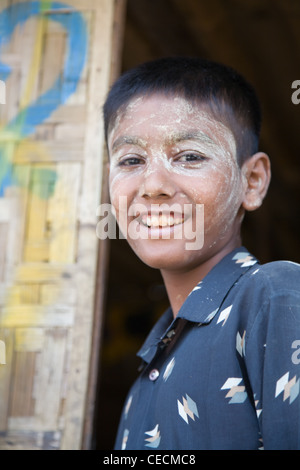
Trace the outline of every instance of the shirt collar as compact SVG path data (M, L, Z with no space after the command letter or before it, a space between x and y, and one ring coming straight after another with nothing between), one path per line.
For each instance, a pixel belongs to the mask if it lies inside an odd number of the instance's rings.
M238 280L242 276L255 264L258 263L257 259L250 254L244 247L240 247L223 258L206 276L203 280L199 282L189 295L179 312L177 316L194 322L209 323L217 313L225 297L230 289Z
M258 263L258 260L248 252L246 248L242 247L236 249L226 256L207 274L203 280L198 283L188 296L174 321L172 313L170 308L162 315L150 333L142 347L137 354L148 363L154 357L158 343L162 341L169 335L177 320L181 318L193 322L204 324L208 324L218 312L224 299L233 285L254 265Z

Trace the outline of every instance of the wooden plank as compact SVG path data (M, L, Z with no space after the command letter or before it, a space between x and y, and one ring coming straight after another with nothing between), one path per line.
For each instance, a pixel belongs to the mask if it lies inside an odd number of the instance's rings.
M87 110L86 111L87 103L79 104L70 104L68 101L67 105L63 105L58 108L48 117L47 122L49 124L53 124L59 122L68 122L69 124L74 123L80 123L85 122Z
M44 284L44 283L40 285L40 305L49 305L53 304L54 300L58 304L62 304L71 305L75 306L78 294L74 287L70 283L67 285L62 285Z
M27 224L26 222L27 230L25 237L24 256L24 261L47 261L49 258L49 240L47 232L47 215L49 203L49 199L51 196L55 182L56 176L55 167L52 165L33 165L32 170L30 193L28 207Z
M108 240L99 241L96 271L96 284L94 302L94 309L93 330L91 338L91 351L90 364L86 396L86 406L83 426L82 445L82 449L88 449L92 446L94 417L99 369L99 363L100 353L104 303L106 286L106 279L108 266L109 252ZM120 72L121 66L121 52L123 41L124 28L127 2L125 0L114 0L114 10L112 15L111 42L110 46L111 48L109 62L110 62L109 83L112 83L117 77ZM101 193L99 201L104 202L108 202L108 183L106 173L102 171ZM104 150L102 170L106 165L106 153Z
M35 400L35 416L39 417L45 430L57 429L59 422L59 415L61 400L61 389L64 369L67 339L68 333L67 329L61 328L54 328L56 329L46 330L44 343L40 356L39 366L35 378L34 390Z
M87 395L89 371L85 364L89 363L92 345L93 317L87 317L86 311L94 311L94 282L90 284L89 279L95 280L96 274L96 264L95 251L98 245L95 239L95 210L101 200L102 165L104 145L102 123L99 118L99 106L104 100L111 78L112 39L114 18L116 2L106 0L98 3L93 14L93 33L90 60L95 65L91 71L89 85L89 92L93 97L88 104L87 128L84 153L85 157L82 176L82 190L78 216L79 221L78 242L78 270L74 279L74 284L81 293L78 297L77 310L72 335L76 349L72 349L70 365L69 388L66 398L66 426L62 441L62 449L75 449L82 445L82 426L86 413L90 413L90 409L86 410L81 398ZM89 445L89 437L83 445ZM84 284L85 290L81 289ZM94 344L95 348L100 346Z
M18 422L17 425L18 430L7 431L0 436L0 448L3 450L54 450L59 449L61 432L51 431L46 432L38 431L32 431L28 432L26 429L26 424L30 426L32 421L28 418L18 419L11 418L9 422L13 430L15 426L14 423L18 421L22 421L25 428L24 430L19 430L20 426Z
M52 86L58 74L61 70L63 66L66 48L67 47L66 40L66 35L64 30L59 23L48 22L45 28L43 41L44 41L43 55L41 59L41 72L39 83L39 94L43 93Z
M19 55L12 53L4 53L1 57L1 61L12 69L12 71L8 78L5 80L6 86L6 103L10 105L0 106L0 114L1 120L0 124L3 125L11 120L18 112L19 107L18 94L15 90L20 89L21 73L20 69L21 63Z
M7 428L7 424L9 416L9 409L10 397L11 385L13 357L14 339L14 333L12 329L0 328L0 338L5 344L5 357L7 363L0 365L0 398L1 396L0 405L0 432L4 432Z
M50 228L49 262L56 262L73 263L75 259L75 254L77 234L77 215L78 197L80 185L81 166L78 163L68 164L61 163L56 166L56 175L57 179L53 196L49 201L49 206L47 216L47 221Z
M24 285L20 284L14 285L10 288L7 291L9 295L9 301L10 305L29 304L38 304L39 300L40 292L39 293L40 285L38 284L31 283L27 283Z
M41 327L58 326L62 327L73 326L74 322L75 310L73 306L55 304L48 306L44 306L33 304L24 304L22 305L15 305L9 306L5 305L2 310L1 326L4 328L15 327L13 328L24 327L28 327L37 326Z
M15 332L15 346L14 350L18 352L26 351L35 352L39 352L43 349L44 341L44 331L42 328L38 328L34 327L35 328L17 328Z
M9 227L7 222L0 222L0 246L4 248L7 244L8 236L8 229ZM6 264L6 251L1 249L0 254L0 282L3 282L5 274Z
M9 414L11 416L29 416L33 415L34 409L34 404L32 395L33 387L33 381L35 368L36 354L35 352L25 351L21 352L15 352L14 357L13 382L10 405Z
M5 365L6 363L6 346L4 341L2 340L0 340L0 365Z
M10 198L8 191L5 198L0 198L0 235L2 250L2 254L0 254L0 281L4 282L9 277L9 273L20 259L22 243L23 238L21 229L24 217L22 213L22 209L23 205L19 198L14 196L13 193Z
M49 282L62 281L65 279L70 279L75 271L75 267L72 265L65 265L63 266L59 263L53 263L49 264L43 263L25 263L17 266L15 274L15 279L17 283L36 282Z
M39 163L42 161L46 163L50 162L54 163L64 161L83 161L83 142L75 140L71 140L65 141L52 139L52 133L46 141L44 134L42 139L36 142L29 139L24 141L19 145L14 154L13 160L15 164L22 164L31 162L34 163ZM53 137L55 133L53 123L50 127L53 131ZM41 132L45 131L45 126L41 128ZM79 114L84 118L84 112ZM63 115L68 115L68 112Z

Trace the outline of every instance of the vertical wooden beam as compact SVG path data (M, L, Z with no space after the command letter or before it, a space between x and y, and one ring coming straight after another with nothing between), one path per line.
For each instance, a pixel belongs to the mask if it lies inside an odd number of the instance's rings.
M96 405L97 397L96 397L99 372L99 367L103 321L103 311L106 292L106 285L109 256L109 239L99 240L95 294L94 315L94 324L92 342L90 365L88 386L86 396L86 405L82 444L82 449L90 449L92 445L94 420L95 420ZM110 84L116 79L120 72L121 68L121 58L123 42L127 0L114 0L113 23L111 41ZM104 149L104 161L103 165L104 171L102 181L102 191L101 202L108 202L108 180L105 165L107 155Z

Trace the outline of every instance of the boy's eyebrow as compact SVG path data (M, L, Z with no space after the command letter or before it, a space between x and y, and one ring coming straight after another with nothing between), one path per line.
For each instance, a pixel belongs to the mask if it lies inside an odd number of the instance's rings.
M126 144L133 145L137 145L143 147L145 147L145 143L144 140L134 136L130 136L124 135L119 137L113 142L112 149L113 150L115 150L119 147Z
M177 132L172 135L168 139L170 143L176 143L181 141L190 140L198 140L211 144L215 144L214 140L207 135L207 134L202 131L196 130L188 130L190 131Z
M168 137L168 141L171 145L182 141L191 140L198 140L207 143L211 144L215 144L214 140L207 135L207 134L202 131L195 129L197 130L192 130L177 132L173 134ZM112 145L112 149L113 151L123 145L129 144L130 145L137 145L145 149L146 145L144 140L136 136L122 135L115 140Z

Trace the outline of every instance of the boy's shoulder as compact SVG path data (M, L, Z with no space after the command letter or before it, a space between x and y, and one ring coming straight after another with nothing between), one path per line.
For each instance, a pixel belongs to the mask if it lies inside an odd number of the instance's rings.
M290 261L275 261L263 264L259 264L253 267L245 278L247 285L251 284L255 287L264 290L268 290L272 294L276 294L285 291L294 291L300 293L300 264Z
M300 265L296 263L287 261L275 261L264 264L255 264L245 273L240 277L231 290L230 294L227 299L228 303L234 305L239 312L239 321L244 322L243 328L250 332L254 323L258 317L265 319L267 323L273 320L277 322L279 318L283 321L299 318L300 310Z

